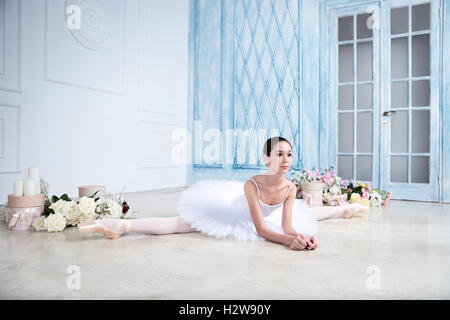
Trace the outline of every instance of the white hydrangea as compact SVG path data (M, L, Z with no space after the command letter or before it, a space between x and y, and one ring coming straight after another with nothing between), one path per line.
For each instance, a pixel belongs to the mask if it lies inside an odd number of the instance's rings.
M84 196L79 201L78 207L80 212L79 222L83 222L91 220L95 220L97 218L96 207L95 199Z
M340 189L337 185L333 185L330 189L329 187L329 192L334 195L339 194L340 190Z
M48 232L57 232L62 231L65 229L67 222L63 215L60 213L54 213L56 214L51 214L45 219L44 224Z
M45 216L41 216L34 220L34 221L32 225L35 229L37 231L44 231L46 230L45 223Z
M76 226L79 222L80 214L79 208L76 202L72 201L68 202L66 202L66 205L64 209L65 209L63 214L66 220L68 225Z
M370 206L372 207L376 207L381 206L381 205L383 201L382 196L376 191L371 191L370 194Z
M97 204L96 211L101 219L106 218L120 218L122 215L122 207L118 202L111 199L103 199Z
M56 213L61 213L62 215L64 211L64 207L66 206L66 201L61 199L60 199L56 202L52 203L49 207L51 209Z
M70 225L74 226L78 224L80 216L80 211L77 204L73 201L66 201L61 199L56 202L50 205L50 207L55 213L59 213L63 215L64 216L66 220L68 225Z

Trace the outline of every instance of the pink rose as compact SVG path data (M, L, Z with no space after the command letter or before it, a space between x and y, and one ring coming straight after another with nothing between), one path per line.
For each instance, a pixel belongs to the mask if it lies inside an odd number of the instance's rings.
M363 192L362 198L365 199L369 200L370 198L370 194L368 192L364 191Z

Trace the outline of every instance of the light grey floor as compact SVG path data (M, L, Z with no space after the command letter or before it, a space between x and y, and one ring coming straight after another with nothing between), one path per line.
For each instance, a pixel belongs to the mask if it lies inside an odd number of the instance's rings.
M292 251L280 245L266 241L238 242L231 240L219 240L196 233L165 235L147 235L130 233L116 240L104 239L101 234L82 234L72 227L58 233L9 231L4 223L0 223L0 298L5 299L450 299L450 204L442 204L406 201L392 201L389 207L376 208L367 213L347 220L335 218L319 222L319 248L314 251ZM128 194L126 198L140 217L176 215L175 202L184 187ZM73 278L79 274L80 288L73 288Z

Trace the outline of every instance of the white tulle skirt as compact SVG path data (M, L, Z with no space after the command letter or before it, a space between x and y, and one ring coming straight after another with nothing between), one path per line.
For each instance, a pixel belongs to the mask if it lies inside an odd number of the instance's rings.
M258 235L251 216L248 204L244 192L244 182L233 180L221 180L210 179L197 182L181 193L177 206L179 215L195 229L203 234L217 238L231 238L239 241L262 240L266 240ZM292 209L292 226L298 233L306 235L314 235L317 231L317 220L309 205L307 205L303 199L296 199ZM264 220L267 227L276 232L284 234L281 225L283 205L264 216ZM263 209L263 216L267 210Z

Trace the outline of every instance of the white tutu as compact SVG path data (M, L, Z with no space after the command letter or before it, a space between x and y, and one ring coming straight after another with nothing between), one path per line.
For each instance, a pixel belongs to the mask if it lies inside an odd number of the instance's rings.
M258 240L266 240L258 235L251 216L247 200L244 193L244 182L233 180L223 180L210 179L197 182L182 192L177 204L179 215L195 229L203 234L219 238L232 238L239 241ZM306 235L314 235L317 231L317 220L309 205L307 205L303 199L296 199L292 209L292 226L298 233ZM274 208L270 213L266 210L262 210L266 226L272 230L279 233L284 234L281 225L283 206Z

